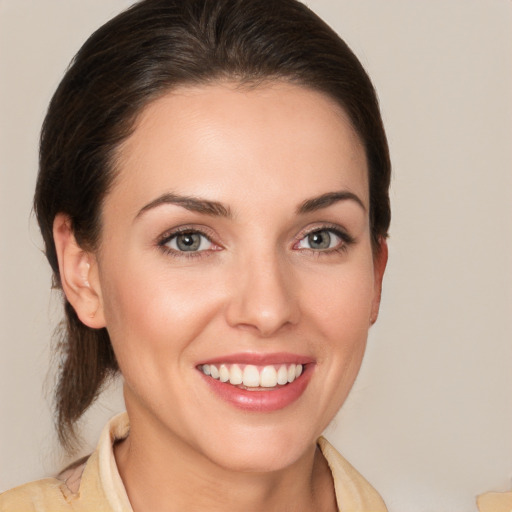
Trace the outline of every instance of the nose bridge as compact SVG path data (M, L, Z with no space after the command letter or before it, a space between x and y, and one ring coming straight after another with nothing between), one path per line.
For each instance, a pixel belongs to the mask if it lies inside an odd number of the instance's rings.
M286 261L286 259L275 250L260 250L248 256L239 258L237 275L233 281L232 292L227 312L228 323L233 326L253 327L263 336L270 336L286 325L293 324L297 322L299 310L293 291L293 272Z

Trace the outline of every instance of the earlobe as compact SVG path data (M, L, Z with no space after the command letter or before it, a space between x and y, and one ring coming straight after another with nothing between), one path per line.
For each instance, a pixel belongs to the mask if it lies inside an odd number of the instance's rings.
M103 312L103 306L96 258L94 254L83 249L78 244L74 235L69 217L64 214L59 214L54 218L53 231L54 239L59 265L59 270L62 287L67 299L74 309L80 320L87 326L93 328L101 328L106 326Z
M388 259L388 248L387 243L384 237L381 237L379 241L379 246L378 253L375 254L374 259L374 296L369 324L373 325L376 321L378 317L380 306L382 290L382 282Z

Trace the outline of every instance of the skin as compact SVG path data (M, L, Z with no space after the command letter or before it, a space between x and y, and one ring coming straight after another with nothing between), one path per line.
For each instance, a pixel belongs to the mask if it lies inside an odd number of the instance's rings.
M116 446L115 457L134 510L220 510L336 510L331 475L315 442L346 399L363 359L369 327L377 317L387 252L384 240L375 254L370 240L367 164L363 148L343 110L325 95L292 84L274 83L246 89L231 83L176 89L148 106L138 120L136 129L118 151L116 182L104 202L101 246L95 253L82 250L75 242L67 217L57 215L54 228L64 290L84 324L108 329L124 380L124 393L131 424L130 437ZM239 409L213 393L196 367L201 362L235 353L269 354L283 352L304 355L313 361L310 383L300 398L286 407L273 412L248 412ZM201 250L191 254L176 250L176 240L161 245L177 226L206 233ZM184 205L157 202L165 193L221 203L230 216L188 210ZM323 250L312 247L307 233L336 228L353 241L349 243L330 232L332 248ZM309 199L339 191L354 195L308 212L297 211Z

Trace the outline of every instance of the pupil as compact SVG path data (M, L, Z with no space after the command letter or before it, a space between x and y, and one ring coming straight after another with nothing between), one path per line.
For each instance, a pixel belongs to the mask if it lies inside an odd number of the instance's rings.
M187 251L194 251L198 249L200 245L200 235L193 233L185 233L187 234L182 234L177 237L177 245L180 250Z
M330 244L330 236L328 232L324 231L312 233L308 236L310 247L320 249L325 249L329 248Z

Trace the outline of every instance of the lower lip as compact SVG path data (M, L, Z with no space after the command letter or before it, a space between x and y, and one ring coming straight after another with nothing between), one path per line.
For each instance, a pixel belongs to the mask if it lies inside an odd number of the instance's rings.
M239 388L228 383L224 383L211 377L205 375L201 372L202 376L212 391L225 401L242 410L256 412L270 412L279 410L288 406L297 400L303 394L309 383L313 370L314 364L306 364L300 377L284 386L266 390L259 389L254 391Z

